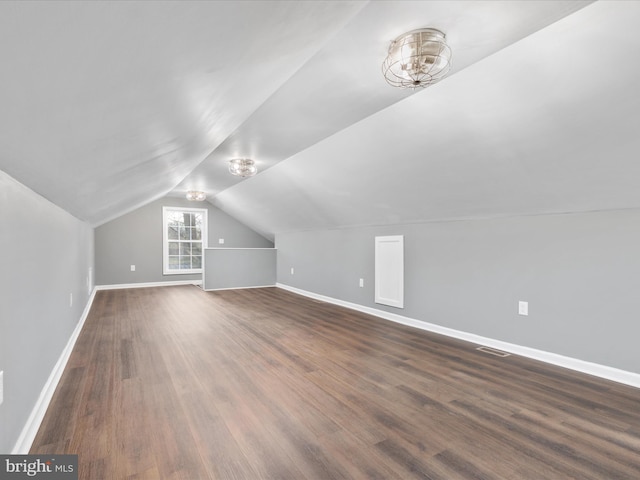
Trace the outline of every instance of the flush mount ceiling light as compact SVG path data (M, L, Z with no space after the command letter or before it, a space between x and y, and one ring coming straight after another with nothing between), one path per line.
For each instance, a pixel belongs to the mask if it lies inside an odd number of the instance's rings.
M234 175L244 177L251 177L257 173L257 168L255 164L254 160L248 159L233 159L229 161L229 172Z
M188 191L186 194L186 199L190 201L204 201L206 198L206 193L201 191Z
M382 66L383 75L388 83L395 87L414 89L420 87L424 88L442 79L448 72L450 67L451 51L445 40L445 34L437 29L425 28L408 32L396 38L391 44L388 51L388 55Z

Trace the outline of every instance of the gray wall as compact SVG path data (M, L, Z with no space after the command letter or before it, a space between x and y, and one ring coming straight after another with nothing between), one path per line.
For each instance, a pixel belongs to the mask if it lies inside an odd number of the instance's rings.
M0 452L10 454L51 372L81 317L90 295L88 282L89 268L93 268L93 229L25 187L4 173L0 171L0 249L2 258L0 276L0 370L4 371L4 402L0 407ZM70 294L73 294L73 306L70 307Z
M275 249L250 249L242 248L236 249L220 248L205 249L203 288L207 290L271 286L276 285L276 264L277 258Z
M172 206L208 209L208 236L209 246L214 247L218 246L218 238L225 238L224 247L273 247L273 243L207 202L190 202L185 199L173 197L164 197L96 228L95 233L96 285L106 285L189 280L200 280L202 275L163 275L162 260L162 206ZM135 272L129 271L132 264L137 266Z
M637 318L640 307L640 210L561 215L551 215L332 230L278 234L275 239L278 252L278 282L305 290L474 334L634 372L640 374L640 323ZM405 235L405 309L397 309L373 303L374 245L375 235ZM518 316L518 300L529 301L529 316ZM365 278L365 288L358 288L358 278ZM295 267L295 275L290 274L290 267Z

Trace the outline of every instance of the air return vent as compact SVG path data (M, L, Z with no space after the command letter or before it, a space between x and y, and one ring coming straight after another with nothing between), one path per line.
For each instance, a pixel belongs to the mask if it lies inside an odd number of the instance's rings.
M491 348L491 347L482 346L475 349L495 356L502 357L506 357L511 355L512 354L506 352Z

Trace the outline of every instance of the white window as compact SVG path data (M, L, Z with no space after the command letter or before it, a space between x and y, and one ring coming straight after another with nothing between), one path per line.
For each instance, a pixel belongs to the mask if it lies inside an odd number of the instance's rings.
M207 245L207 209L172 207L163 207L163 274L183 274L202 273L202 262L204 249Z

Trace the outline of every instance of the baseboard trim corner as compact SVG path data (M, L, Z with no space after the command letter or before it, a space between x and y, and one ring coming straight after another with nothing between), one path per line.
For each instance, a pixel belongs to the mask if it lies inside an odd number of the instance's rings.
M337 305L384 319L423 330L432 332L505 351L514 354L573 370L637 388L640 388L640 374L565 356L528 347L510 343L474 334L457 330L404 316L322 295L277 282L276 287L307 297Z
M94 287L81 316L66 345L52 370L20 435L12 451L13 455L21 455L28 454L42 422L68 361L77 340L87 318L95 297L97 287Z

